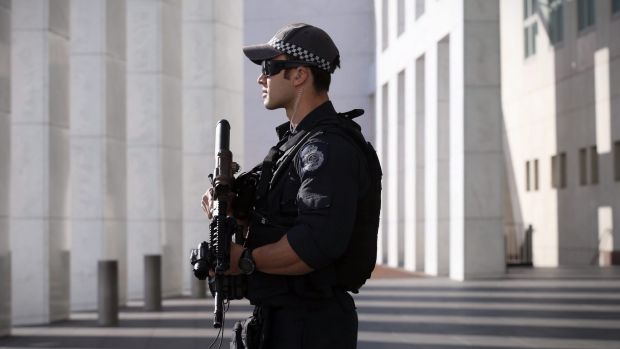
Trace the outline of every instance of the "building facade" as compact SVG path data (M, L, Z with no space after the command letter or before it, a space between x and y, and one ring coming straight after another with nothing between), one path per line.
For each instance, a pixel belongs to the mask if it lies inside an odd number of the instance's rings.
M209 185L207 176L214 168L214 124L224 115L241 134L230 144L238 162L243 160L242 54L243 1L117 0L72 1L68 0L12 1L2 0L0 4L0 285L0 334L6 334L11 324L29 324L44 323L67 318L71 310L97 309L97 261L114 259L118 263L120 300L139 299L144 295L144 255L157 254L162 256L163 296L190 293L192 277L188 261L189 249L208 238L208 222L200 207L201 195Z
M444 275L459 280L503 275L505 269L502 226L503 222L504 167L501 137L502 120L500 104L499 33L499 1L432 1L376 0L375 4L377 48L376 109L376 141L384 172L384 186L378 262L432 275Z
M531 234L533 265L539 266L578 265L606 265L620 263L620 87L620 0L540 1L502 1L501 12L502 58L502 106L505 122L504 135L505 153L507 158L509 198L506 205L506 232L519 244L529 244L530 238L524 232Z

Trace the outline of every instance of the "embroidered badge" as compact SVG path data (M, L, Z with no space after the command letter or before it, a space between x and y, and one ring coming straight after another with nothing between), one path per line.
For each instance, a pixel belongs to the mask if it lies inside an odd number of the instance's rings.
M317 146L313 145L308 145L302 150L301 155L301 160L303 165L302 170L304 173L313 171L319 168L323 164L325 157L323 153L319 150Z

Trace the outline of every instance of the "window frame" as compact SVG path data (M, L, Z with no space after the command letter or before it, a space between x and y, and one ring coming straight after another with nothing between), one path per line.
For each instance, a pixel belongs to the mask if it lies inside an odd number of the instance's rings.
M580 34L589 32L596 24L596 0L577 0L576 7L577 5L577 32ZM583 24L582 21L586 21ZM580 16L583 14L584 17ZM591 22L588 21L591 20Z

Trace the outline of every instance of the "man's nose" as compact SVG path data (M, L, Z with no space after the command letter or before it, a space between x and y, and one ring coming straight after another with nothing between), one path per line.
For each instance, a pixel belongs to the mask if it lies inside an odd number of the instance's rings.
M265 84L263 82L263 81L265 77L265 75L261 73L261 75L260 73L257 79L257 83L261 85Z

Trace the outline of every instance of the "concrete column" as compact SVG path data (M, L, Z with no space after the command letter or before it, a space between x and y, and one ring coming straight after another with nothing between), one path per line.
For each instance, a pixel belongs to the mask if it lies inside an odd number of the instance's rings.
M404 96L405 100L404 121L404 138L402 142L404 148L403 159L405 170L402 181L404 196L403 214L404 218L404 251L405 255L404 264L404 268L411 271L416 271L417 246L416 231L417 212L416 205L416 183L417 179L416 172L417 151L416 118L416 108L417 100L415 99L416 89L416 62L414 61L407 65L407 71L405 81L405 92Z
M383 131L386 136L384 143L386 146L384 153L388 163L383 167L385 177L387 182L383 190L386 190L387 196L386 204L387 208L385 217L388 225L387 230L387 243L388 247L387 262L390 267L398 267L398 218L399 209L398 204L398 192L400 189L398 186L398 163L400 160L398 157L398 111L397 107L398 101L398 88L396 75L388 86L388 98L383 102L388 104L388 112L385 116L387 120L387 129Z
M377 263L383 264L387 263L388 254L388 214L389 210L388 193L388 172L389 168L388 163L388 125L387 127L389 108L389 82L386 81L381 87L378 98L377 109L376 135L377 143L377 150L381 163L383 175L382 180L382 201L380 217L380 228L378 236L378 244Z
M450 68L450 37L446 36L437 45L437 99L435 103L437 104L437 182L437 221L438 247L437 251L438 275L447 275L449 271L450 243L450 223L451 219L450 210L451 193L450 172L450 88L451 79Z
M397 158L396 165L396 181L397 189L396 196L397 208L396 210L397 216L395 224L397 228L397 249L396 254L398 267L404 267L406 246L406 203L407 197L406 177L406 166L408 162L406 155L408 150L405 145L406 141L405 133L406 129L406 113L405 109L406 103L406 80L407 74L404 69L397 75L397 122L395 126L397 131L397 144L396 154Z
M91 310L97 308L97 261L103 259L118 260L121 303L125 300L126 281L126 168L125 129L126 118L125 99L125 1L87 0L71 2L71 87L70 91L71 139L71 228L72 233L71 244L71 306L73 310Z
M425 110L425 85L425 58L423 56L415 60L415 134L416 138L415 147L415 239L415 271L425 271L425 211L425 173L426 163Z
M12 260L11 265L12 283L12 319L14 324L27 324L44 323L67 318L69 313L68 215L69 171L69 64L69 0L36 1L13 1L12 8L11 106L11 152L10 221Z
M438 173L437 158L437 46L433 45L425 54L425 118L424 122L425 126L425 174L424 172L425 188L424 198L425 214L424 228L425 234L425 273L432 275L439 275L439 253L438 249L448 247L439 245L438 227L437 196L438 181L437 177Z
M191 293L194 276L187 260L190 248L195 248L198 243L208 239L209 220L205 217L200 206L201 196L210 185L206 176L214 170L214 134L216 122L221 118L226 118L231 124L231 144L234 160L243 166L243 149L244 137L243 128L242 77L244 56L241 50L243 35L243 6L241 0L221 1L184 0L183 3L182 18L183 58L183 141L182 151L183 163L183 236L182 261L183 289L184 293ZM241 170L249 170L249 163Z
M162 254L164 262L162 268L164 284L163 289L164 294L180 294L182 274L188 253L182 250L182 223L181 219L182 203L181 106L181 79L180 0L161 1L131 0L126 2L127 10L127 218L128 293L129 298L141 298L143 294L143 255L148 254Z
M488 277L499 277L505 270L503 227L503 214L504 166L501 136L502 124L500 80L499 3L494 1L478 2L463 1L464 15L463 31L456 32L451 39L451 70L458 73L452 74L450 94L451 107L450 129L464 132L451 134L451 182L450 277L459 280Z
M0 285L4 285L0 289L0 337L10 333L11 321L11 312L10 308L11 302L11 281L10 270L9 227L8 221L9 209L9 190L10 184L9 177L10 169L9 165L10 157L11 135L10 119L11 105L11 0L0 1Z
M118 268L118 263L114 260L100 260L97 267L98 271L97 293L98 303L98 323L103 326L114 326L118 324L119 287Z

